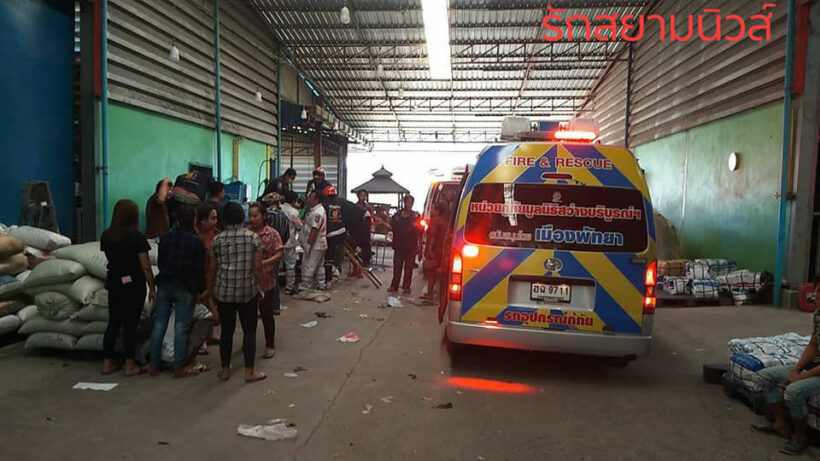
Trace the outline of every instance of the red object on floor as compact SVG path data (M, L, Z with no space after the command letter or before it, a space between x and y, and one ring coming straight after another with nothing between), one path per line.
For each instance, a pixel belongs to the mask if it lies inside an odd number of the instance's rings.
M819 308L818 301L814 295L815 285L811 283L807 283L800 286L798 294L798 304L801 310L808 312L813 312Z

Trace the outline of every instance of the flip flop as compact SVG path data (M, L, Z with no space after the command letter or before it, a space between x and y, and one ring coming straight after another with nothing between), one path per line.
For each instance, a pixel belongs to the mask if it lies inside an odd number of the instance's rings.
M197 353L197 355L209 355L209 350L206 348L200 348Z
M790 438L777 430L770 424L752 424L750 427L753 431L769 435L774 435L783 438Z
M124 376L127 377L131 377L144 374L145 372L146 374L146 369L140 367L136 373L124 373Z
M809 443L801 444L793 440L788 440L779 450L780 453L788 455L799 455L805 452L809 447Z
M271 352L266 351L265 354L263 354L262 358L265 359L270 359L274 357L275 355L275 351Z
M200 373L209 371L213 368L207 364L201 363L198 363L193 367Z
M245 380L246 383L251 383L261 381L267 378L266 374L260 372L258 376L248 379L247 377Z

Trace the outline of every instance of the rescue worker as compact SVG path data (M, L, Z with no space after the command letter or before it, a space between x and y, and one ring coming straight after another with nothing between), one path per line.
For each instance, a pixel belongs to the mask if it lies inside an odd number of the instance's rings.
M393 266L393 277L388 292L394 292L398 291L400 280L402 283L402 292L408 295L411 291L411 284L415 258L420 244L421 230L419 223L420 215L412 209L414 201L413 195L408 195L403 198L404 208L393 215L390 225L393 233L393 247L394 251Z
M325 180L325 170L320 166L314 170L312 174L313 177L314 178L307 182L306 193L307 194L314 190L321 194L327 186L333 185L331 183Z
M297 260L296 248L300 243L298 236L301 231L303 223L298 208L299 197L294 191L288 191L285 195L285 200L281 207L281 212L288 218L289 236L284 244L283 255L283 261L285 268L286 280L285 293L290 294L295 293L297 288L296 283L295 269Z
M327 216L327 251L325 255L325 261L332 263L335 270L341 270L341 266L343 259L343 252L342 245L346 238L346 234L347 230L344 223L342 215L342 199L338 197L337 192L334 186L326 186L322 191L322 200Z
M316 190L308 193L307 202L308 210L305 216L305 222L300 234L299 238L304 250L302 263L301 280L298 290L306 290L315 288L322 290L326 289L325 270L323 262L325 252L327 248L327 217Z

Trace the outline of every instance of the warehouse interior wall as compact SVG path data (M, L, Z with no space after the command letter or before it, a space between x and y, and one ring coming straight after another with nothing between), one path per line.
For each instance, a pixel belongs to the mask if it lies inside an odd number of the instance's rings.
M146 201L154 192L156 184L163 176L173 179L178 175L187 172L190 162L214 166L215 136L214 130L198 125L119 104L110 104L109 109L109 141L110 145L109 188L109 210L120 199L128 198L137 202L141 211L141 228L145 225L144 213ZM248 200L255 200L258 184L259 165L267 158L266 145L255 141L245 140L240 145L240 164L238 179L248 185ZM235 175L233 169L233 135L223 134L221 158L222 166L222 181L228 183ZM266 179L263 171L262 180Z
M678 232L680 248L685 258L728 258L736 260L741 268L773 271L775 265L778 204L774 194L779 190L780 152L783 104L776 103L703 125L634 147L634 152L646 174L655 209L673 223ZM731 152L738 152L740 160L738 170L728 171L728 158Z
M17 224L19 213L19 191L25 180L36 179L49 181L60 230L69 236L73 232L74 210L73 76L74 44L74 19L73 2L34 0L17 0L0 2L0 82L0 99L5 110L0 111L0 151L2 155L2 167L0 171L0 196L6 197L0 204L0 223Z

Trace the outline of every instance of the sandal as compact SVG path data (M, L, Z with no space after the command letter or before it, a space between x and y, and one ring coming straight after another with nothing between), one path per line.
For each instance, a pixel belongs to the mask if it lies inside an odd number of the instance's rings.
M209 355L209 351L206 345L202 344L204 345L198 350L197 355Z
M275 350L271 351L267 351L263 354L262 358L265 359L270 359L274 357L275 355Z
M221 371L217 373L217 378L222 381L226 381L230 379L230 372L225 372L221 370Z
M127 373L129 372L124 373L124 376L127 377L131 377L144 374L145 372L146 374L146 369L142 368L138 368L138 370L137 372Z
M750 427L753 431L761 433L770 435L774 435L783 438L789 438L791 435L784 434L776 429L773 425L769 424L752 424Z
M209 371L211 370L211 366L207 364L197 362L191 367L196 370L200 373Z
M174 373L174 378L184 378L188 377L197 376L199 375L199 371L197 369L193 368L185 368L181 370L175 370Z
M246 378L245 381L247 383L251 383L261 381L267 378L267 374L260 372L258 372L255 377L250 378Z
M779 450L780 453L788 455L799 455L805 452L810 447L808 442L802 444L794 440L788 440Z

